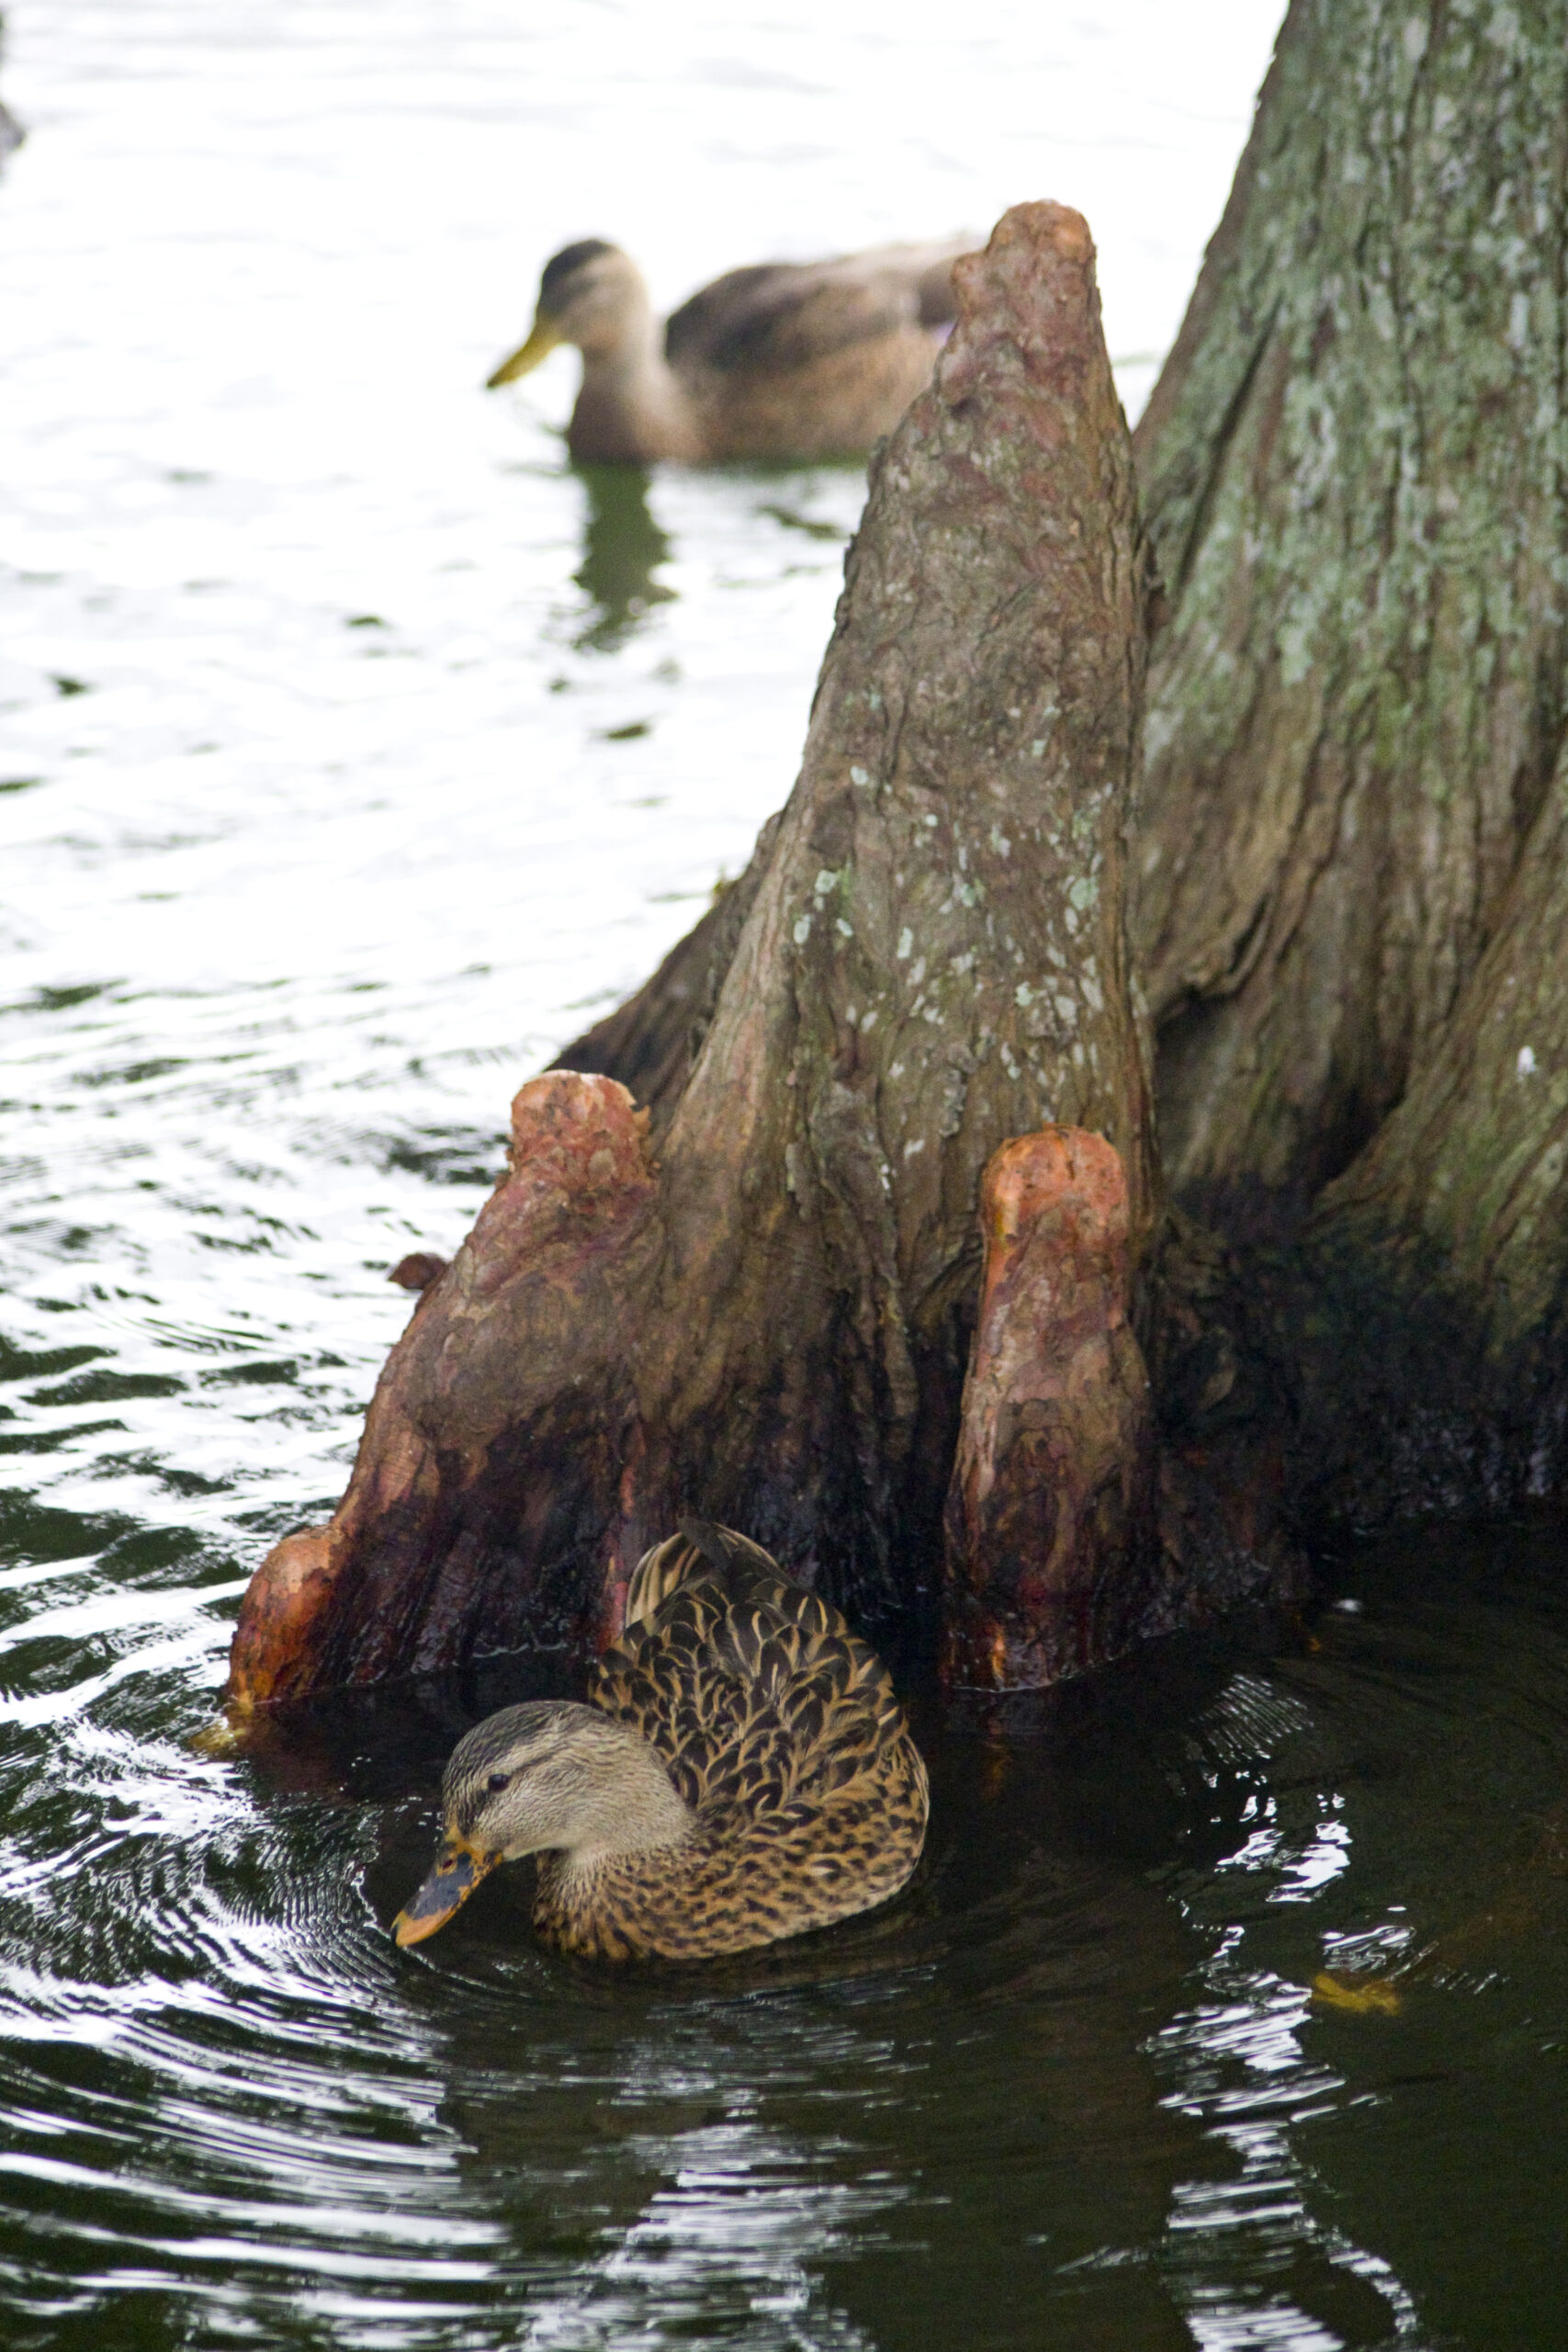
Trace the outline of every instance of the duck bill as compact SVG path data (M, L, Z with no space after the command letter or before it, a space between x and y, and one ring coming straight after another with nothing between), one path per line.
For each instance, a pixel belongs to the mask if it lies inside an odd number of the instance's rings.
M429 1874L392 1923L396 1944L406 1947L428 1938L449 1920L502 1857L479 1855L450 1837L443 1842Z
M562 340L558 328L552 322L541 318L536 318L531 332L524 344L497 368L487 380L486 389L495 389L519 379L537 367Z

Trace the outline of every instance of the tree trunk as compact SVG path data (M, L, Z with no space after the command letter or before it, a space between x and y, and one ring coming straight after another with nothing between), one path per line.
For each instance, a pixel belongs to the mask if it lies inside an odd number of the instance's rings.
M1323 1197L1301 1253L1303 1386L1300 1484L1314 1515L1371 1524L1394 1514L1477 1515L1568 1492L1568 748L1564 750L1488 947L1450 1022L1371 1148Z
M1139 931L1159 1041L1156 1078L1166 1173L1179 1200L1243 1233L1287 1229L1324 1183L1342 1172L1404 1094L1428 1062L1462 1082L1443 1038L1501 924L1564 736L1567 569L1564 283L1568 274L1568 6L1563 0L1292 0L1230 202L1135 443L1145 512L1172 606L1151 668L1138 866ZM1481 1243L1457 1278L1483 1281ZM1393 1141L1366 1181L1392 1171Z
M1058 1123L1109 1138L1126 1193L1122 1249L1137 1257L1155 1216L1143 1046L1132 1006L1123 903L1124 835L1143 686L1145 583L1127 437L1102 345L1090 238L1076 213L1036 204L1008 214L985 252L956 266L960 316L934 378L877 459L816 699L799 783L750 872L629 1010L596 1032L600 1062L636 1067L657 1110L657 1158L630 1097L612 1078L555 1073L525 1087L514 1108L513 1167L451 1266L423 1295L377 1391L350 1489L330 1528L288 1541L257 1575L236 1636L232 1691L265 1701L612 1627L639 1552L689 1510L741 1525L874 1631L933 1589L979 1283L978 1190L987 1161L1008 1140ZM1109 1511L1077 1565L1113 1578L1139 1481L1122 1519ZM1089 1412L1083 1442L1104 1453L1105 1431Z

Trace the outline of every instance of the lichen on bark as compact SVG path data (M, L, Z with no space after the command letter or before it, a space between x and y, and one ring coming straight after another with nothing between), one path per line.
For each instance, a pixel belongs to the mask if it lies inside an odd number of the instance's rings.
M1169 1283L1156 1373L1235 1359L1245 1451L1275 1448L1297 1523L1371 1526L1396 1513L1496 1511L1568 1487L1568 1222L1562 1180L1568 1039L1563 763L1568 735L1568 21L1566 1L1292 0L1235 187L1173 352L1134 438L1142 491L1171 612L1151 663L1135 891L1157 1046L1156 1087L1165 1168L1177 1200L1221 1226L1242 1252L1203 1299ZM1231 1408L1172 1405L1195 1430Z
M1157 1081L1166 1169L1179 1198L1240 1226L1285 1222L1368 1141L1445 1026L1491 938L1563 737L1568 571L1565 274L1568 242L1568 8L1562 0L1292 0L1245 157L1178 341L1134 439L1145 514L1172 607L1151 669L1136 891L1151 1008L1161 1028Z

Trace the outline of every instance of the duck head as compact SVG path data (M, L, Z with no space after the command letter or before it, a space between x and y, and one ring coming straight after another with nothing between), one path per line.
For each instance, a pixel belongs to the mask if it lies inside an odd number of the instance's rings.
M443 1781L444 1836L429 1874L393 1923L395 1940L404 1946L424 1939L449 1919L486 1875L502 1862L543 1851L561 1851L577 1863L680 1843L690 1834L694 1820L653 1747L633 1729L584 1704L539 1701L513 1706L491 1715L463 1737L446 1765Z
M651 332L652 315L647 287L637 266L620 248L601 239L588 239L561 249L547 265L542 275L534 322L526 340L488 378L487 390L499 387L529 373L560 343L574 345L588 360L613 360L625 346L644 345Z

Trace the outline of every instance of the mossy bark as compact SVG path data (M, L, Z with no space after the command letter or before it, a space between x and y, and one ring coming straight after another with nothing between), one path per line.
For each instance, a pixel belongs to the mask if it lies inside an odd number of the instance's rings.
M1568 581L1565 276L1568 272L1568 4L1552 0L1292 0L1235 185L1178 341L1134 439L1145 511L1171 605L1151 667L1137 875L1138 927L1160 1043L1156 1077L1166 1170L1176 1197L1238 1230L1279 1230L1348 1164L1435 1054L1503 920L1564 737Z
M1125 835L1141 708L1147 578L1127 435L1102 343L1091 240L1077 214L1043 203L1018 208L955 273L961 314L933 379L877 459L816 698L799 783L745 878L632 1005L582 1045L604 1076L558 1072L525 1087L514 1106L513 1169L452 1264L425 1292L377 1391L351 1487L330 1528L284 1544L254 1579L235 1641L232 1691L257 1702L468 1658L485 1649L585 1639L610 1624L639 1551L691 1510L742 1527L874 1630L933 1598L982 1260L976 1210L982 1170L1004 1142L1054 1124L1093 1131L1119 1160L1125 1207L1114 1247L1136 1257L1156 1215L1145 1052L1130 985L1124 890ZM1082 1442L1104 1472L1092 1411Z

